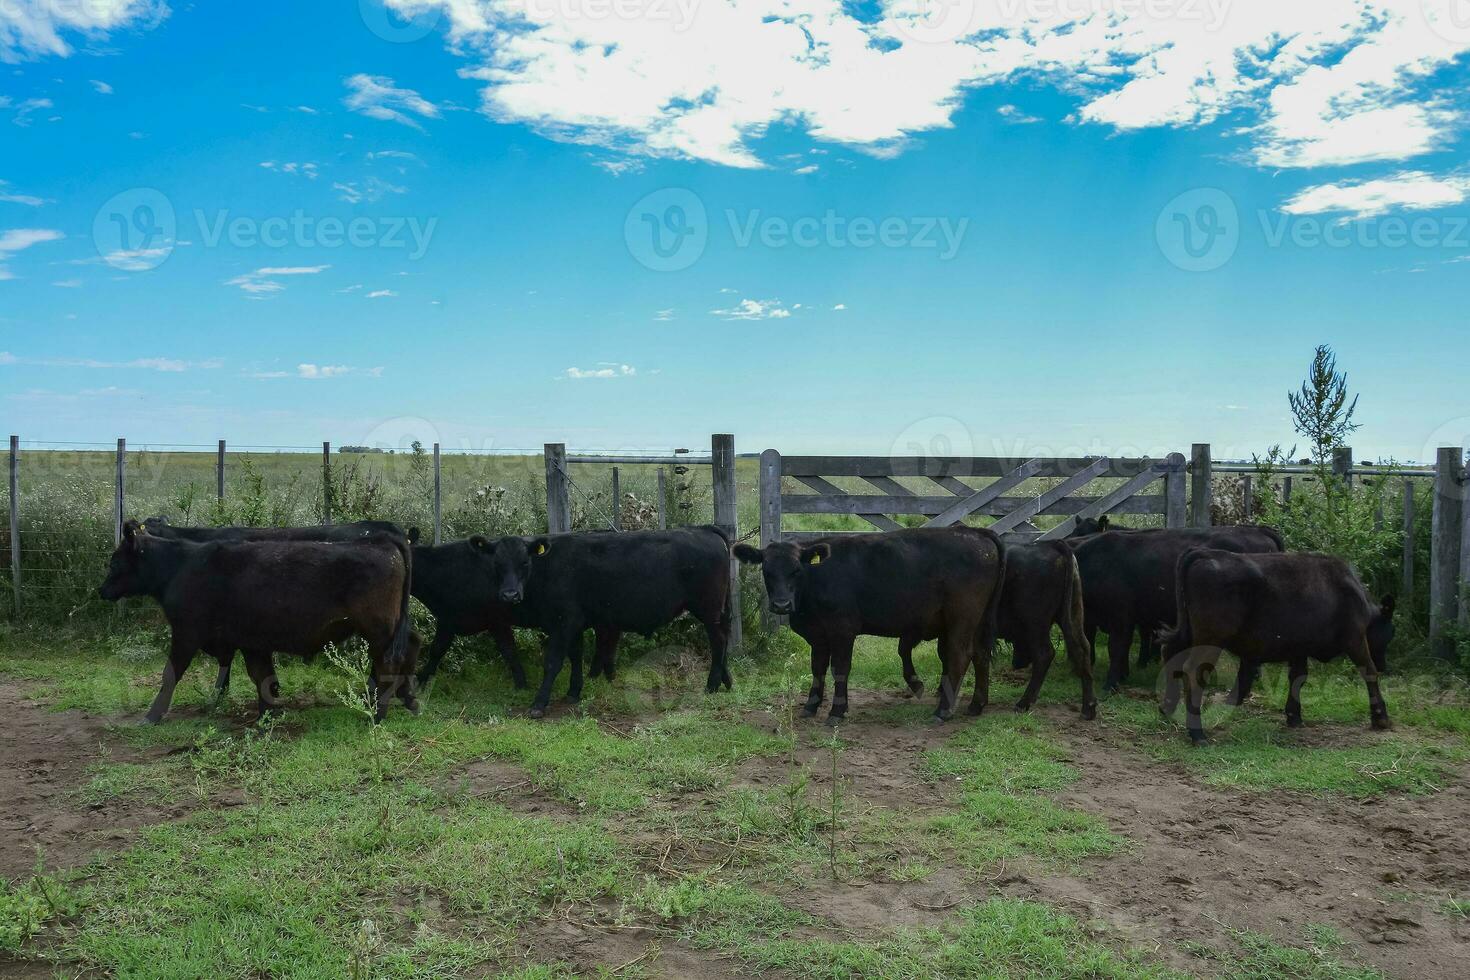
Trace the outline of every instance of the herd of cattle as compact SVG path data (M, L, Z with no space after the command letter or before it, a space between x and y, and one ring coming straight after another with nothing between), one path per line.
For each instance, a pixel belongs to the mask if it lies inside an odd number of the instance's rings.
M570 661L569 700L579 700L583 686L582 642L586 629L596 636L590 674L613 678L619 636L627 631L648 635L686 612L705 626L711 654L706 692L733 686L728 664L730 557L761 567L770 608L811 646L812 684L802 712L812 717L823 704L828 671L835 682L828 721L845 717L854 640L864 634L897 638L906 682L916 696L924 691L911 657L918 642L937 639L941 670L936 718L952 716L966 672L975 672L972 715L988 704L990 661L997 638L1012 643L1015 667L1031 670L1018 710L1031 708L1055 656L1050 631L1057 625L1081 689L1083 719L1096 715L1093 668L1096 633L1108 634L1107 691L1126 681L1134 635L1140 638L1140 660L1165 659L1162 711L1172 716L1184 690L1190 739L1201 742L1201 693L1222 649L1241 660L1231 703L1245 699L1262 662L1290 665L1287 725L1301 725L1299 691L1309 661L1349 656L1365 680L1374 728L1390 725L1377 682L1393 632L1393 599L1375 603L1346 563L1320 554L1286 553L1279 533L1260 526L1131 530L1085 520L1066 541L1020 542L962 525L774 542L760 549L732 542L716 527L464 540L430 547L392 523L370 521L308 528L182 527L151 518L127 522L99 594L107 600L148 594L159 602L171 627L171 648L161 687L145 719L156 724L168 710L176 684L200 650L218 661L217 692L225 693L235 652L241 652L265 713L281 703L273 665L276 652L310 658L328 644L359 635L370 649L379 720L396 698L411 710L455 638L489 632L519 689L527 685L511 631L526 627L545 633L543 675L529 714L542 718L564 663ZM421 640L411 627L410 595L436 617L436 636L420 664Z

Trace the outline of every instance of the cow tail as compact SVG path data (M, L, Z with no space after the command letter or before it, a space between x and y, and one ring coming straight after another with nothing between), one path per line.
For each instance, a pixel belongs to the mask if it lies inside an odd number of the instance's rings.
M407 539L400 535L394 535L392 539L402 558L405 568L400 606L400 615L390 643L387 659L389 664L402 665L407 660L410 641L411 625L410 603L412 568L412 551Z
M1077 642L1087 651L1087 657L1090 663L1093 654L1085 641L1084 625L1085 615L1084 592L1080 576L1080 569L1074 553L1069 547L1062 545L1060 550L1069 561L1070 569L1064 601L1064 608L1068 621L1064 629L1064 638L1068 643Z
M1006 575L1007 561L1007 554L1005 542L998 534L987 532L997 549L997 577L983 614L979 636L979 647L975 652L976 657L983 654L987 659L992 657L998 635L998 617Z
M1192 632L1190 624L1187 599L1187 576L1192 563L1205 556L1205 550L1196 548L1185 551L1177 561L1175 578L1176 590L1176 624L1173 628L1165 627L1158 632L1158 639L1166 659L1173 654L1192 646Z

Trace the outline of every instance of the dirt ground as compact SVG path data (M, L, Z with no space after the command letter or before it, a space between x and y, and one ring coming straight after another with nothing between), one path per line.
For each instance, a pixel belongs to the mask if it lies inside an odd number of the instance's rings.
M1364 801L1216 788L1125 745L1105 727L1081 722L1063 706L1038 709L1053 722L1080 778L1057 798L1100 816L1131 845L1115 856L1087 860L1075 873L1061 874L1020 863L991 869L981 876L948 867L916 883L814 881L780 897L832 923L834 934L859 938L894 926L939 924L960 903L997 894L1046 902L1100 927L1122 945L1144 947L1179 970L1198 975L1211 965L1187 952L1187 943L1229 949L1230 930L1251 929L1299 945L1306 925L1331 926L1347 941L1334 955L1402 978L1470 977L1470 922L1440 914L1435 907L1445 895L1470 895L1470 772L1463 768L1441 792L1422 797L1388 796ZM39 845L47 869L80 866L96 852L125 848L139 827L184 816L187 807L159 808L138 804L90 806L80 798L92 765L105 761L145 762L165 753L129 750L104 720L73 711L53 712L27 698L17 683L0 682L4 742L0 769L0 874L14 880L33 872ZM920 775L920 754L952 736L955 728L890 724L877 719L883 708L904 702L898 693L865 692L845 728L840 774L847 792L867 806L941 808L943 790ZM628 967L670 977L727 977L741 974L740 964L685 947L668 934L615 922L611 908L604 921L545 920L521 934L528 962L557 960L579 969ZM576 819L574 809L528 790L527 774L504 762L485 760L455 773L466 790L551 819ZM735 783L776 786L791 774L788 760L751 759L736 769ZM824 726L807 722L796 761L810 766L815 784L824 780ZM1307 737L1346 746L1377 737L1365 728L1323 725L1309 727ZM777 718L754 711L745 720L775 730ZM18 965L0 961L0 974ZM699 806L697 795L680 804Z

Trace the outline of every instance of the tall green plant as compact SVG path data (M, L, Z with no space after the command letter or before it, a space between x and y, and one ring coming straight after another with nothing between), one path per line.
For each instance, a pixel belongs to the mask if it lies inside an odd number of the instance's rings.
M1336 371L1336 356L1329 345L1318 345L1307 375L1298 392L1287 394L1296 431L1311 442L1314 461L1321 470L1326 467L1334 449L1344 445L1346 437L1360 426L1352 421L1359 398L1354 394L1349 398L1346 374Z

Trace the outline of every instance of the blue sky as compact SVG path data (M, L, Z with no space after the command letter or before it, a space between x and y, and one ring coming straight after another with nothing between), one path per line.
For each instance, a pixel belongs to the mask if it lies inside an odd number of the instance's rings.
M977 4L620 0L398 0L232 7L151 0L23 1L0 7L0 397L7 430L34 440L271 444L432 441L456 448L668 448L731 430L740 450L885 452L943 445L981 455L1051 452L1160 453L1208 440L1232 456L1293 440L1284 404L1317 343L1332 343L1361 397L1359 455L1417 459L1470 433L1464 378L1470 250L1466 123L1470 11L1417 0L1278 5L1234 0L1006 0Z

